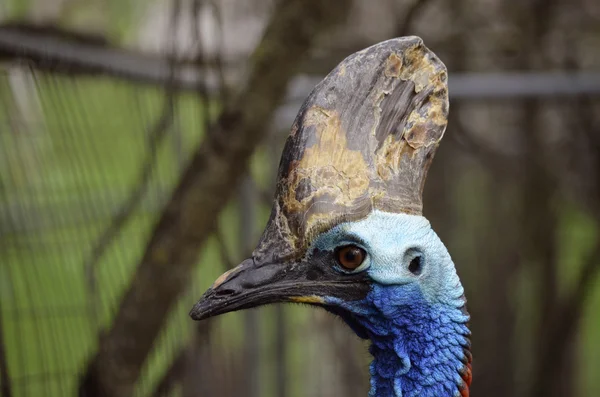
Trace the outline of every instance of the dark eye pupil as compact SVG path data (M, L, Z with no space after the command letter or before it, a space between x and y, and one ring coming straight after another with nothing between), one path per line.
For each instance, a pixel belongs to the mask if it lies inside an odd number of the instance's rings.
M357 249L348 249L345 253L345 258L347 262L355 262L360 254Z
M418 276L421 272L421 258L420 256L416 256L416 257L412 259L409 265L408 270L412 273Z

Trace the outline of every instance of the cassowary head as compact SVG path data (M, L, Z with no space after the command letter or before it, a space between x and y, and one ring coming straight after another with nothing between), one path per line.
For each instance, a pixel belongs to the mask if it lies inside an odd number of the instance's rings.
M339 64L310 94L297 116L286 144L280 166L275 201L269 222L252 257L218 278L192 310L191 316L198 320L228 312L276 302L300 302L322 307L342 317L359 336L372 340L371 396L467 396L470 379L469 335L463 290L448 251L422 215L422 192L428 168L446 127L448 111L447 76L445 66L416 36L384 41L352 55Z

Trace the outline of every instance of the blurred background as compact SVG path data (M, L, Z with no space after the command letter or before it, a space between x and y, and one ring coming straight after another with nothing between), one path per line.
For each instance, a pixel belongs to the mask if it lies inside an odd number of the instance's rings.
M424 212L452 254L467 292L471 320L474 376L471 395L491 397L600 396L600 39L600 3L595 0L376 0L286 0L1 0L0 5L0 397L17 396L237 396L262 397L367 396L369 356L365 346L341 321L322 311L298 305L275 305L194 324L187 313L216 276L248 256L267 221L281 149L300 104L316 83L347 55L383 40L404 35L419 35L449 68L451 115L448 129L432 165L426 187Z

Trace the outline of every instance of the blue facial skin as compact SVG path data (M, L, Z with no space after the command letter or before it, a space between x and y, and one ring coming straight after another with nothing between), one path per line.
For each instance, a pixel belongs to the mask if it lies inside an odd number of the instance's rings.
M468 317L465 308L464 291L447 250L424 217L404 214L395 214L376 211L363 220L341 224L318 237L313 245L313 249L332 251L339 246L354 244L365 250L367 255L363 263L355 272L367 272L374 284L364 300L350 302L330 297L324 301L350 325L359 337L371 339L370 353L375 357L370 367L371 379L370 397L404 396L437 397L468 395L468 384L463 379L471 376L466 364L470 363ZM420 257L416 262L419 266L408 266L416 256ZM349 273L340 267L339 272Z

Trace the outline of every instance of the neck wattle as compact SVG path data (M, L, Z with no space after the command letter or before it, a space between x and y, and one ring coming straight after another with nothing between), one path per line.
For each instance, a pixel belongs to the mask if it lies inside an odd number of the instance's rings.
M370 397L407 397L411 396L428 397L468 397L471 380L470 332L467 325L469 317L464 308L464 303L460 306L453 304L427 302L419 296L408 300L410 304L396 305L388 294L373 293L367 299L370 313L366 316L360 315L353 318L355 331L357 324L362 327L361 336L371 340L370 352L374 358L370 366L371 380Z

